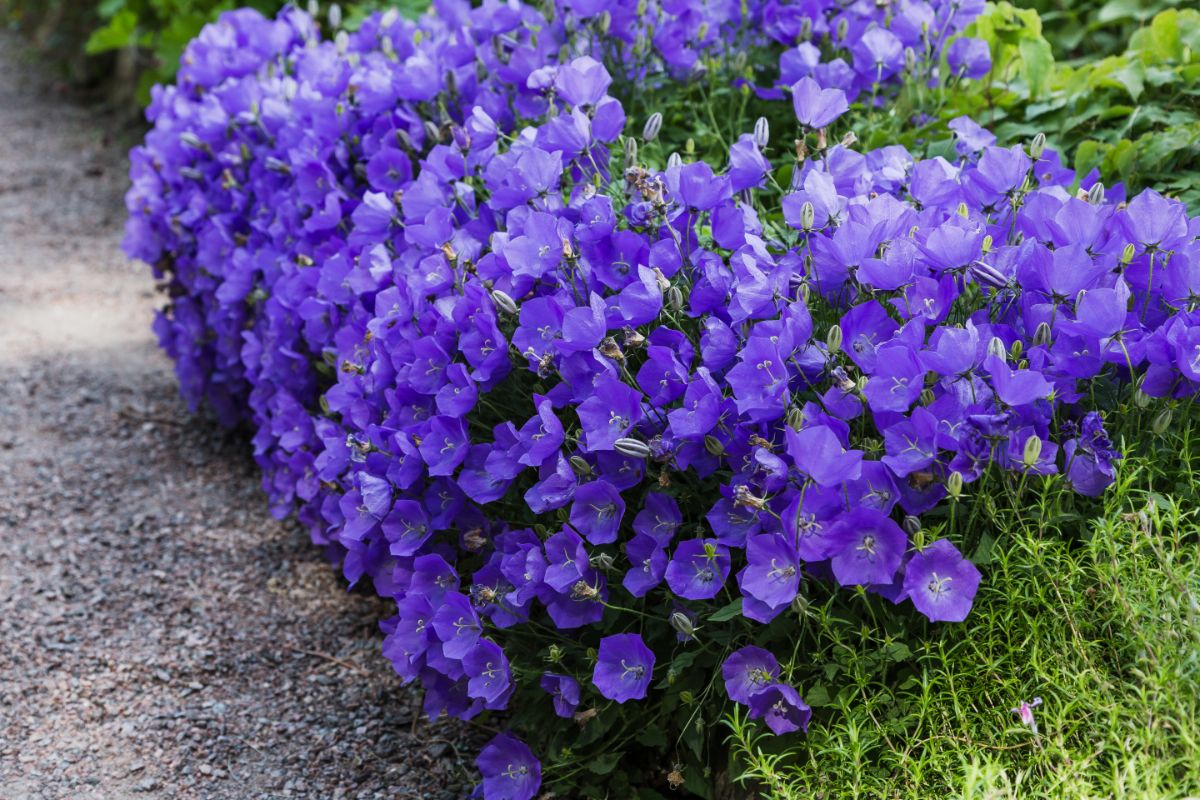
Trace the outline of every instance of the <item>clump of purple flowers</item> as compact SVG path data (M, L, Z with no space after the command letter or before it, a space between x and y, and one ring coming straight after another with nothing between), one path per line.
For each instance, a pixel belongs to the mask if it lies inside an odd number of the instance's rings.
M648 46L634 5L562 3L550 15L521 4L438 2L438 14L413 23L387 13L325 40L307 14L288 9L274 22L247 11L227 14L188 47L177 86L156 90L146 144L133 152L127 252L152 264L172 298L155 325L191 404L207 403L227 423L249 422L274 513L296 513L352 583L366 578L396 605L383 649L399 674L424 686L426 713L464 717L524 706L602 726L606 709L660 702L685 729L718 673L730 698L778 734L807 729L812 712L768 645L787 638L788 612L819 586L863 588L939 622L965 619L982 577L950 537L928 544L899 519L937 513L989 473L1060 477L1082 495L1098 495L1113 480L1119 459L1095 399L1125 387L1143 397L1192 397L1200 383L1200 224L1180 204L1148 191L1129 201L1089 179L1081 189L1051 150L1000 147L970 120L955 121L959 157L919 159L895 145L864 153L827 140L825 129L906 67L906 48L936 54L977 10L971 3L905 3L881 25L876 4L748 4L755 28L786 49L775 93L792 102L797 131L817 133L814 149L778 155L764 130L746 131L720 163L678 158L647 165L628 144L624 106L612 93L632 65L667 82L720 46L722 26L747 29L736 3L651 9L664 20ZM504 733L479 755L486 798L533 798L543 769L527 746ZM955 38L946 58L963 75L977 75L984 55ZM825 59L813 38L848 49L852 60ZM567 765L564 745L542 755Z

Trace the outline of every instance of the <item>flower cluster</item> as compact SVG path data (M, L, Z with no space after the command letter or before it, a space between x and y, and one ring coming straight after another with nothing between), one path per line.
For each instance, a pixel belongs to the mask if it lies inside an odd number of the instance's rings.
M816 586L860 587L939 622L965 619L982 576L949 537L926 543L920 519L991 472L1062 476L1079 494L1097 495L1112 481L1119 456L1103 427L1103 398L1124 386L1144 398L1192 396L1200 384L1200 225L1177 203L1147 191L1129 202L1090 179L1073 191L1074 175L1043 145L1003 148L970 120L956 120L957 156L919 159L896 145L864 153L825 138L856 97L885 85L918 41L935 54L973 11L970 3L905 3L881 25L875 3L750 4L751 13L774 42L801 40L782 70L799 132L816 135L814 150L774 151L765 123L732 143L722 164L677 157L656 166L639 160L606 60L637 47L665 78L690 61L676 46L716 47L720 26L745 21L734 4L662 5L687 35L652 34L632 5L574 3L543 13L518 3L446 4L418 23L376 14L357 31L322 40L312 18L292 9L271 22L251 12L230 12L188 47L177 86L156 90L146 145L134 151L127 248L165 279L172 300L155 325L191 403L207 402L225 422L249 421L274 512L297 514L353 583L365 577L397 606L383 648L399 674L424 686L426 712L465 718L510 707L518 694L553 714L586 722L600 709L664 696L685 707L720 674L729 697L778 734L807 728L811 712L769 647L787 640L788 611ZM527 746L505 733L479 754L486 798L532 798L542 783L542 765ZM952 40L945 57L972 75L983 61L966 39ZM804 46L816 33L850 50L853 62L827 60ZM699 678L679 678L681 658Z

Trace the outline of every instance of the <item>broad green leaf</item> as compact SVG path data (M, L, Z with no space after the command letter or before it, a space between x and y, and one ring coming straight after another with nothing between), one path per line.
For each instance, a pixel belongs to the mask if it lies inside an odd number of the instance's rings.
M138 15L133 11L127 8L123 8L113 16L107 24L92 33L85 45L85 52L90 55L121 49L134 43L137 34L138 22Z

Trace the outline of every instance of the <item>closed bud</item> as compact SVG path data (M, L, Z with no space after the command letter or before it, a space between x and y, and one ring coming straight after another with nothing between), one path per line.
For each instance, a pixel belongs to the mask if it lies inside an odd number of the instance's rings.
M935 396L933 390L926 388L922 390L920 397L920 403L924 406L931 406L935 401Z
M764 117L759 117L756 121L753 133L753 141L760 150L766 148L769 142L769 125L768 120Z
M319 11L319 7L318 0L308 0L307 7L307 11L309 16L314 18L318 15Z
M381 30L388 30L399 20L400 14L399 10L395 8L389 8L382 16L380 20L380 26Z
M694 694L690 691L684 690L680 692L679 698L685 705L689 705L693 703L695 699Z
M1020 358L1023 352L1023 342L1019 339L1014 341L1010 349L1010 353L1013 360L1021 359Z
M339 30L334 38L335 46L338 53L343 56L347 53L350 41L349 38L349 34L344 30Z
M812 19L806 15L802 20L798 38L802 41L807 41L811 38L812 32Z
M807 282L800 284L799 294L799 298L806 304L811 300L811 287Z
M682 157L677 152L672 152L668 158L667 163L667 168L668 170L680 168L683 164Z
M946 484L947 492L951 497L956 499L960 497L962 492L964 483L963 476L959 471L954 471L947 477Z
M423 127L426 135L433 143L441 143L442 138L439 127L429 120L425 120Z
M960 217L965 218L969 217L969 211L968 207L965 202L960 202L956 209L956 212Z
M589 560L591 566L603 572L608 572L612 570L615 564L613 556L609 553L601 552L593 555Z
M659 112L653 112L646 121L643 128L642 137L645 142L652 142L657 138L661 130L663 119L663 115Z
M569 463L572 469L578 476L586 478L591 475L592 469L589 463L581 455L574 455L569 458Z
M651 450L647 444L637 439L627 437L623 437L616 440L613 445L615 450L623 455L633 458L640 458L645 459L651 457Z
M604 11L597 20L597 29L602 35L607 34L611 27L612 17L610 11Z
M984 237L982 244L982 253L985 254L989 253L991 251L993 244L993 237L989 234Z
M1039 132L1033 138L1030 145L1030 155L1033 160L1039 160L1045 151L1046 141L1045 133Z
M840 351L843 343L843 332L839 324L835 324L829 328L826 338L826 342L829 352L833 354Z
M682 309L684 301L682 290L677 286L672 285L666 292L666 299L668 307L673 311L677 312Z
M801 207L800 218L800 224L803 231L808 232L812 230L815 222L815 210L811 202L806 201Z
M989 342L988 347L988 354L1003 359L1007 359L1008 350L1001 338L993 336Z
M850 148L859 141L857 135L854 131L848 131L842 138L840 142L841 146L845 148Z
M518 308L514 300L507 294L500 290L492 290L491 297L496 308L504 314L514 315L518 313Z
M342 10L339 4L335 3L330 5L328 10L327 17L329 24L332 29L340 28L342 23Z
M722 442L712 435L705 435L704 440L705 449L710 454L714 456L722 456L725 452L725 448Z
M1101 182L1097 181L1087 192L1087 202L1093 205L1099 205L1105 202L1105 185Z
M910 515L906 515L903 520L902 526L904 530L910 537L916 535L921 529L921 522L917 517Z
M685 140L685 153L690 156L694 155L695 151L695 143L693 138L690 137Z
M1034 434L1029 436L1025 442L1023 449L1022 462L1026 468L1031 468L1038 463L1043 447L1043 441L1038 435Z
M800 616L806 616L809 610L810 604L809 600L805 596L798 594L793 599L791 603L791 610Z
M564 654L562 648L556 644L551 644L548 649L547 659L551 662L556 663L562 660Z
M669 622L672 628L682 636L688 639L695 638L695 627L690 617L683 613L676 611L671 614L669 618Z
M1133 260L1135 253L1134 244L1130 243L1124 246L1122 253L1121 260L1122 265L1128 265Z
M186 131L180 134L180 141L184 146L200 150L206 150L208 147L198 135L190 131Z
M1143 409L1147 408L1152 403L1153 398L1140 389L1137 389L1134 394L1133 401L1136 407Z
M636 140L631 137L625 139L624 148L624 164L626 171L637 165L638 153L638 148Z
M848 20L845 16L841 16L836 26L836 39L840 42L844 42L846 39L848 34L849 24Z
M1173 418L1173 410L1170 408L1164 408L1154 419L1151 426L1152 430L1155 434L1160 436L1164 434L1170 426Z
M794 430L799 431L803 425L804 419L803 412L801 408L793 406L788 411L786 415L786 423Z
M905 47L903 51L905 67L910 72L914 72L917 64L917 58L915 50L911 47Z
M1036 346L1048 346L1053 340L1053 332L1048 322L1043 321L1039 323L1035 330L1032 343Z

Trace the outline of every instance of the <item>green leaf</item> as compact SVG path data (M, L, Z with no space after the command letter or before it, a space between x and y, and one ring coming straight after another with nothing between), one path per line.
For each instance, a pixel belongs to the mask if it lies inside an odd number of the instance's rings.
M716 611L707 619L711 622L722 622L727 621L741 614L743 606L743 599L740 597Z
M130 45L136 40L138 21L138 15L133 11L127 8L123 8L111 18L107 24L92 33L85 45L85 52L90 55L121 49Z
M617 766L624 754L621 750L614 752L606 752L590 760L586 764L587 768L592 772L599 775L606 775L612 772Z

